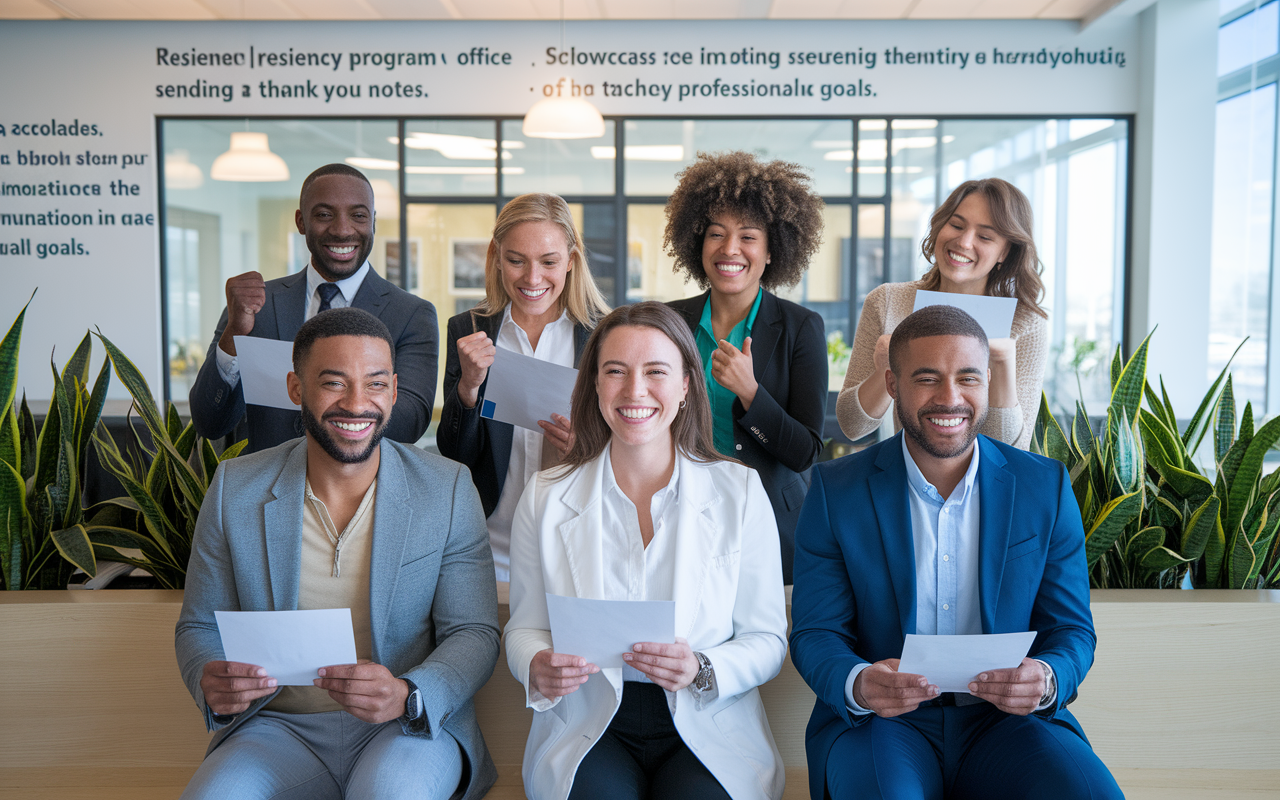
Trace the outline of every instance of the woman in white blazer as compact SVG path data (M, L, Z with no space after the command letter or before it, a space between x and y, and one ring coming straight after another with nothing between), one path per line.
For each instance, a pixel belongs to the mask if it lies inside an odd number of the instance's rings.
M538 473L528 484L514 517L511 546L511 617L504 634L509 668L526 689L528 706L536 710L522 763L524 787L531 800L663 798L775 800L783 795L784 769L756 688L777 674L785 655L786 620L778 538L771 505L756 472L715 452L709 403L697 347L682 316L662 304L647 302L617 309L602 320L586 345L573 395L572 427L577 437L564 465ZM554 651L545 593L585 598L624 600L675 600L676 643L639 643L623 656L627 667L600 669L575 654Z

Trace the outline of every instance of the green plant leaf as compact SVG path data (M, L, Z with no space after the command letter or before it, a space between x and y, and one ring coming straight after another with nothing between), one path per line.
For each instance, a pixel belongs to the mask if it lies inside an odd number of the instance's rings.
M1142 505L1142 497L1140 492L1134 492L1111 499L1099 511L1092 521L1086 534L1085 547L1087 564L1091 567L1113 546L1128 524L1139 516Z
M3 339L0 343L0 408L6 408L12 404L16 395L18 364L21 336L26 311L35 294L34 290L32 296L23 307Z
M88 448L91 437L101 418L110 384L111 368L110 359L104 359L103 363L93 387L90 398L85 410L84 424L81 430L77 450L82 459Z
M1159 546L1143 554L1139 562L1140 569L1149 574L1157 574L1170 569L1178 568L1188 563L1192 560L1183 557L1164 546Z
M1097 450L1097 443L1086 411L1081 403L1077 402L1076 412L1071 425L1071 438L1072 444L1080 455L1082 459Z
M175 443L181 434L182 427L180 417L174 404L170 403L167 409L166 420L166 428L169 440Z
M1142 439L1147 460L1159 471L1161 466L1174 466L1180 469L1185 469L1186 465L1183 459L1183 446L1175 431L1169 429L1158 415L1150 412L1142 408L1139 413L1138 426Z
M1166 532L1164 528L1156 526L1142 528L1124 543L1125 558L1131 563L1136 563L1141 560L1141 557L1154 548L1164 544L1166 537Z
M20 456L21 466L19 470L25 480L34 476L37 449L38 437L34 422L34 418L26 402L26 397L24 392L18 416L19 434L21 445L21 452Z
M1121 408L1119 419L1113 427L1109 420L1109 429L1114 427L1114 432L1110 447L1112 454L1112 464L1115 478L1122 493L1131 493L1142 487L1142 480L1145 469L1145 457L1139 437L1130 423L1125 411Z
M96 577L97 565L92 544L83 525L77 524L70 527L51 532L50 536L60 554L66 560L92 577Z
M1183 556L1191 560L1199 559L1205 552L1208 543L1221 529L1219 519L1220 499L1215 496L1210 496L1192 513L1184 529L1180 548Z
M1163 402L1163 421L1168 428L1176 433L1178 430L1177 420L1173 405L1170 399L1161 375L1160 380L1161 395Z
M1217 401L1219 389L1228 373L1229 366L1247 338L1238 346L1203 398L1198 408L1191 418L1183 435L1184 444L1188 453L1194 454L1198 449L1211 423L1213 415L1211 411Z
M1040 454L1057 460L1070 467L1074 460L1065 435L1049 407L1046 395L1042 392L1033 440L1040 446Z
M201 461L203 470L202 483L206 488L213 477L219 462L216 454L211 443L206 439L201 439Z
M14 467L4 462L0 462L0 570L6 587L10 589L22 588L23 560L23 542L29 522L26 504L26 483Z
M4 461L21 473L21 455L22 445L17 413L11 403L0 412L0 461Z
M98 335L114 368L115 372L134 400L134 407L142 417L153 437L158 440L166 437L167 431L152 393L141 371L107 338L99 332Z
M191 457L193 451L197 436L193 422L188 424L185 429L180 430L177 436L173 438L173 445L175 450L184 462L188 461ZM170 407L176 416L176 409L171 405Z
M1265 424L1250 441L1235 473L1234 477L1230 479L1226 516L1223 522L1225 531L1235 531L1249 506L1251 496L1255 493L1264 458L1267 452L1280 438L1280 416Z
M1154 330L1144 340L1124 367L1118 378L1114 383L1108 413L1117 413L1122 409L1127 419L1132 420L1137 417L1142 398L1143 389L1146 384L1147 349Z
M1242 536L1236 536L1225 561L1226 584L1221 588L1236 589L1245 589L1246 580L1254 573L1257 556L1247 538Z
M92 346L92 334L87 331L85 336L64 366L60 376L64 389L70 396L74 396L76 392L76 379L81 385L88 386L89 370Z
M1236 424L1236 415L1232 380L1229 375L1217 405L1217 423L1214 430L1215 462L1222 461L1235 440Z
M219 456L219 463L239 456L248 444L247 438L226 448Z
M1118 383L1123 371L1124 364L1122 356L1121 346L1117 345L1110 364L1109 375L1109 384L1113 392Z

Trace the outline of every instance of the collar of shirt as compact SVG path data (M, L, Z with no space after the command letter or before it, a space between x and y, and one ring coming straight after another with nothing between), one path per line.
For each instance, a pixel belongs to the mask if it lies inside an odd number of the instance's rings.
M668 505L678 502L678 489L681 467L678 452L674 458L674 463L671 478L666 486L654 494L651 506L651 517L654 523L656 536L657 525ZM611 460L611 444L605 447L603 454L603 479L602 494L607 498L630 500L617 483Z
M899 435L909 484L912 490L923 498L927 499L940 506L949 501L960 504L967 503L976 479L980 457L980 448L975 440L968 468L964 476L949 498L944 499L933 485L925 478L912 457L906 442L907 433L903 430Z
M371 268L371 264L366 260L362 267L350 276L335 282L347 306L351 305L363 281ZM305 312L309 317L314 300L314 306L318 310L320 301L317 296L317 288L326 281L310 262L306 269L307 291Z
M500 326L497 339L495 343L510 350L531 356L536 355L536 350L531 344L526 331L512 318L510 302L504 309L502 322ZM547 333L560 334L554 337L556 341L562 340L564 335L568 335L568 340L572 346L573 323L565 309L557 319L547 324L540 337L539 345L548 338ZM569 364L571 367L573 362L571 357Z
M764 289L760 288L757 292L754 302L745 320L734 327L727 338L732 344L741 349L743 342L753 327L760 308ZM699 330L705 333L712 344L713 349L718 343L715 337L711 322L711 300L709 292L708 294L699 323ZM735 343L735 337L739 337Z

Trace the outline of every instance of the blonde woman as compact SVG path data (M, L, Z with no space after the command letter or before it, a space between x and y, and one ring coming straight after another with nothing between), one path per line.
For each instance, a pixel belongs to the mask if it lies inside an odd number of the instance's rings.
M499 214L486 255L486 297L473 311L454 316L448 321L443 409L436 440L441 453L469 467L486 515L497 580L509 580L510 524L522 489L535 472L560 460L574 441L569 420L557 414L541 422L543 434L480 417L480 404L497 346L562 366L576 367L588 335L598 319L609 310L589 271L585 247L566 202L557 195L537 193L514 197Z

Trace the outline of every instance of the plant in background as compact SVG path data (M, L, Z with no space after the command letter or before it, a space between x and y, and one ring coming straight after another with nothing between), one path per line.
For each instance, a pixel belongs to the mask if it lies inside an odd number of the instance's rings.
M192 422L183 427L175 406L171 402L163 418L142 373L110 340L99 334L115 373L133 399L133 405L146 426L150 442L135 433L138 456L125 453L107 434L92 437L102 464L124 486L127 496L107 502L135 519L136 532L104 545L129 547L139 552L138 556L123 556L117 550L111 558L141 567L155 576L163 588L183 588L199 508L218 464L239 454L248 442L244 439L217 455L209 441L197 436Z
M848 367L848 363L853 349L845 342L842 331L837 330L827 335L827 350L830 375L842 380Z
M1237 432L1231 381L1225 366L1181 434L1162 380L1158 396L1145 377L1148 337L1125 365L1118 347L1110 368L1112 396L1101 432L1095 434L1083 405L1078 403L1068 437L1054 418L1043 395L1031 450L1060 460L1067 466L1086 530L1086 554L1093 588L1178 588L1189 573L1195 586L1210 588L1264 588L1275 586L1280 575L1280 537L1275 536L1280 523L1280 471L1262 477L1262 457L1280 438L1280 417L1255 432L1251 407L1247 404ZM1201 472L1192 458L1211 426L1214 430L1215 473L1212 480ZM1144 397L1149 409L1140 408Z
M107 540L124 531L106 523L105 508L82 509L81 497L88 442L99 420L111 378L106 363L90 390L89 369L92 346L91 336L87 333L60 374L52 360L54 387L48 413L38 430L25 398L15 407L20 339L28 301L0 344L0 585L9 590L64 588L75 566L94 576L97 568L91 537Z

